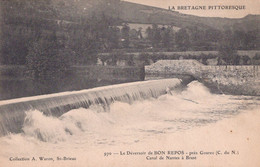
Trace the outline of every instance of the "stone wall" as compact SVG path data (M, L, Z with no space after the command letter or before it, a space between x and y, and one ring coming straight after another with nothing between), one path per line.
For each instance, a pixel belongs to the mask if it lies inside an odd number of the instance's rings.
M237 94L250 95L260 95L260 66L252 66L254 65L248 66L207 66L202 64L195 60L161 60L151 65L145 67L145 76L158 75L169 75L173 74L184 75L191 75L198 80L202 82L207 86L209 86L213 90L223 93Z

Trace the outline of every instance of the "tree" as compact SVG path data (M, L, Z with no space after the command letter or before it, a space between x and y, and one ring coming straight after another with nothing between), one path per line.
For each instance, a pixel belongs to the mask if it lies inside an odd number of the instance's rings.
M100 16L102 17L97 17L95 13L93 13L93 15L89 18L82 18L79 25L78 26L74 28L74 31L70 31L69 36L67 43L67 48L69 48L73 54L77 64L92 64L90 65L96 64L97 60L97 52L100 50L110 50L118 47L119 31L117 27L112 25L114 21L110 21L110 18L104 15Z
M95 64L97 60L96 55L97 48L101 45L98 45L98 39L96 39L96 33L91 31L88 26L87 28L85 27L87 29L78 29L78 30L74 32L70 32L69 36L68 34L68 39L65 44L71 53L72 61L77 64ZM85 26L81 26L79 27L83 27Z
M153 24L152 27L152 46L155 47L159 47L160 46L161 38L161 34L160 29L159 29L157 24Z
M260 65L260 54L255 54L255 55L252 59L252 64L255 65Z
M248 31L246 34L246 36L244 42L244 49L247 50L259 49L260 45L260 38L259 40L260 36L259 29L252 31Z
M122 44L124 48L128 48L129 46L130 40L129 42L129 38L130 26L129 28L128 24L124 24L122 30L121 29L122 37Z
M112 52L111 54L111 58L109 62L108 60L108 65L115 66L117 65L118 60L120 60L120 58L122 55L122 53L118 52Z
M243 56L241 56L242 62L243 65L247 65L251 63L250 60L249 56L245 55Z
M239 64L240 58L237 53L237 49L235 43L232 41L234 41L233 37L234 37L231 30L229 29L227 29L224 33L223 38L218 49L218 64L235 65Z
M173 47L173 35L172 28L170 27L165 28L163 29L161 34L162 38L163 47L164 47L168 48Z
M220 30L212 29L210 28L206 30L205 35L205 40L208 42L219 42L222 38L222 34Z
M27 72L31 79L37 82L44 84L54 84L66 76L66 72L68 71L69 67L69 63L66 59L66 55L60 51L64 48L61 48L56 39L56 36L52 34L48 37L44 39L40 39L39 41L34 41L29 48L28 54L26 58L26 62Z
M189 35L186 29L184 28L181 29L176 33L175 40L176 43L178 48L182 51L184 51L188 50L189 47L190 49L190 40Z
M152 34L152 30L150 26L146 29L146 32L145 32L147 36L147 39L151 41L152 41L153 36L152 38L153 35Z

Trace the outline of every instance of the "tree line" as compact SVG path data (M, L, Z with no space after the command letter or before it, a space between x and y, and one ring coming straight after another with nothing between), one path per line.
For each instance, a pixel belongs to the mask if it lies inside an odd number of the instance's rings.
M97 60L97 52L113 52L117 49L122 49L126 51L130 49L138 50L149 51L154 49L158 51L185 51L208 50L219 50L220 54L219 59L220 65L223 61L227 64L237 64L236 50L255 50L260 49L259 42L259 30L249 31L239 30L234 27L230 27L223 31L217 30L210 28L206 29L202 29L196 26L182 28L176 31L171 27L174 25L160 25L154 24L145 30L145 36L141 33L141 29L133 31L128 24L117 18L116 11L118 7L119 0L103 0L91 1L95 8L81 9L79 4L76 4L74 0L63 1L47 0L28 0L24 1L16 0L10 0L8 1L1 1L1 33L1 51L0 64L7 64L26 65L28 69L28 75L35 79L42 80L61 77L68 71L68 67L72 64L96 64Z
M47 91L50 84L54 88L60 86L62 80L71 74L70 66L77 63L86 64L95 64L97 60L96 55L97 51L101 49L110 39L109 35L113 26L117 22L111 17L107 17L107 14L95 9L89 13L84 13L85 9L79 10L80 5L76 4L74 0L63 1L49 0L28 0L24 1L16 0L11 0L7 1L0 1L1 21L0 29L1 37L0 64L9 65L26 65L26 76L32 79L36 83L47 86L46 89ZM109 9L108 2L113 0L98 0L94 2L98 9L106 8Z

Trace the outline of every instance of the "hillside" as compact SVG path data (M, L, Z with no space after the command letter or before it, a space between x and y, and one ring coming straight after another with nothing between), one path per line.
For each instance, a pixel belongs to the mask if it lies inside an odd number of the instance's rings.
M82 56L88 54L86 52L93 52L99 50L107 50L123 48L141 49L153 47L162 49L164 47L171 51L186 50L216 50L222 41L226 41L224 37L236 42L236 48L240 50L257 50L259 47L259 31L260 15L249 15L243 18L237 19L201 17L179 13L165 9L117 0L14 0L0 1L0 38L1 42L0 51L0 61L4 64L12 63L25 64L28 53L35 43L48 39L53 41L57 41L67 48L72 49L75 54ZM140 24L147 24L153 28L149 30L147 25L142 29L142 35L138 37L138 32L130 31L126 25L124 33L118 31L119 25L122 27L122 23L134 23L138 26ZM164 25L172 25L182 31L177 33L169 29L152 27L151 24L161 24L157 27ZM223 31L226 27L231 28L233 34L228 31ZM126 42L122 42L121 38L128 39Z
M120 4L120 12L119 17L124 21L131 22L144 23L169 24L173 24L173 25L181 28L191 26L197 26L203 28L212 28L222 30L226 27L229 27L235 24L237 28L245 30L252 30L259 29L260 23L260 15L249 15L243 18L235 19L226 18L208 17L202 17L184 14L178 12L172 11L165 9L148 6L129 2L122 1Z
M249 15L243 18L235 19L226 18L208 17L202 17L184 14L178 12L160 8L138 4L130 2L115 0L46 0L38 0L37 2L33 0L27 0L22 3L17 0L10 0L8 4L3 4L1 6L6 10L5 6L7 5L9 9L8 13L20 19L16 19L15 22L37 16L47 19L62 20L72 22L79 22L80 19L92 16L94 12L97 16L103 14L113 17L119 23L123 22L136 23L159 24L171 24L177 27L183 28L185 27L194 26L199 27L203 29L214 28L212 29L222 30L226 27L230 27L234 25L237 29L241 29L247 31L259 29L260 25L260 15ZM41 7L49 4L52 5L52 10L47 10ZM27 4L32 4L33 8L29 5L23 5L27 2ZM15 4L16 8L9 5L9 4ZM34 15L30 15L33 11Z

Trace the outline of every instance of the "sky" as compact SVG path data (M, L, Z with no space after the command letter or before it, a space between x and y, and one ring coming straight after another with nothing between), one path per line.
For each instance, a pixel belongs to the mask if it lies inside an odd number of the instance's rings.
M212 17L221 17L236 18L240 18L245 16L249 14L260 14L260 0L124 0L122 1L127 1L137 3L163 8L167 8L167 10L169 6L173 6L175 7L175 11L182 13L190 14L199 16ZM209 11L208 6L217 6L219 5L223 5L228 6L232 5L233 6L245 6L245 9L239 10L226 10L228 9L221 10L223 9L218 10L218 9L210 10ZM206 10L183 10L185 9L178 10L177 7L180 6L206 6Z

